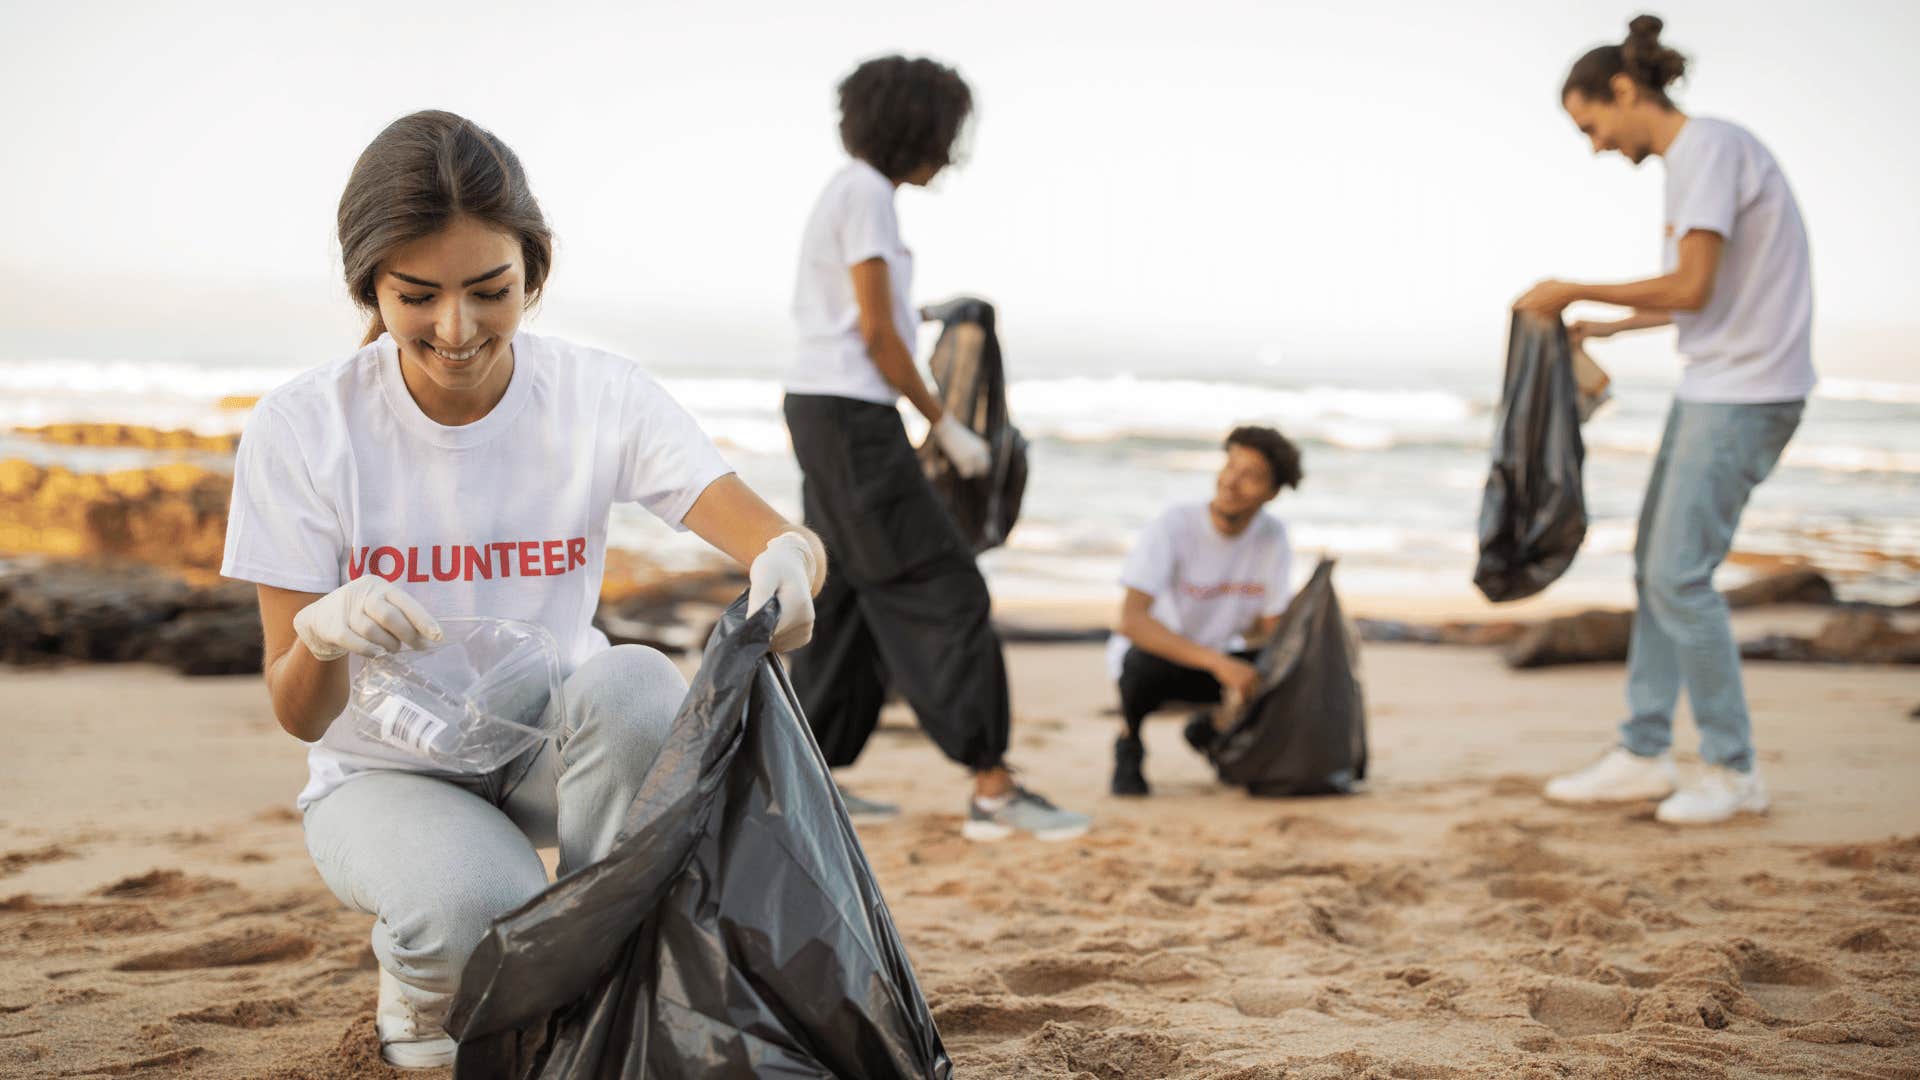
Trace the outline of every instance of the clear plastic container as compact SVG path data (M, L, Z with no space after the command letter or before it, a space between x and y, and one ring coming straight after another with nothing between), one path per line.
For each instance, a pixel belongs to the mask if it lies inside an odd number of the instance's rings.
M558 730L565 714L558 645L545 627L520 621L480 617L440 618L444 641L423 649L402 650L364 663L352 682L346 716L352 725L346 739L364 757L426 763L442 771L465 774L490 772L505 765Z

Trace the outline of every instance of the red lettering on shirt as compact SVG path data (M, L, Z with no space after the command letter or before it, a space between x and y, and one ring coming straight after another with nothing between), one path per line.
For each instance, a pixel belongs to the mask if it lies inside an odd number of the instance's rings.
M502 578L512 577L511 559L513 552L517 545L512 542L496 542L488 545L498 556L497 571Z
M589 564L586 536L537 540L505 541L468 545L460 544L362 547L348 550L348 579L372 573L391 581L438 582L488 580L513 577L516 561L520 577L561 576Z
M1267 591L1266 584L1258 582L1226 582L1212 585L1201 585L1190 583L1182 583L1180 587L1182 592L1191 599L1210 600L1233 594L1248 597L1264 597Z
M393 547L379 547L371 552L368 561L369 571L390 581L398 581L404 568L403 558L399 550ZM390 558L392 562L392 570L382 570L381 565L382 558Z

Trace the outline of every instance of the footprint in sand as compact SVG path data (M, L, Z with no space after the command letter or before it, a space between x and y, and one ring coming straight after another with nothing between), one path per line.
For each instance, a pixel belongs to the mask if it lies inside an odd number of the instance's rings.
M214 1006L191 1012L175 1014L171 1019L177 1022L204 1023L251 1030L270 1027L300 1019L302 1014L298 1000L290 997L269 999L249 999L225 1005Z
M1001 970L1002 983L1015 994L1033 997L1046 997L1070 991L1096 982L1113 981L1153 987L1199 979L1216 972L1218 965L1202 957L1181 953L1161 953L1139 958L1099 953L1083 953L1071 955L1041 955L1028 958Z
M0 853L0 877L5 877L19 872L31 866L42 863L76 857L76 853L60 844L51 844L39 848Z
M1012 993L1024 996L1049 996L1070 991L1089 984L1118 978L1122 963L1119 957L1094 955L1072 956L1055 956L1041 955L1027 958L1001 971L1002 981Z
M997 996L981 998L948 998L933 1009L934 1018L941 1033L950 1036L1020 1036L1037 1030L1050 1022L1073 1022L1105 1027L1118 1021L1121 1014L1108 1006L1097 1004L1066 1004L1042 1001L1031 1001Z
M259 930L214 939L178 949L145 954L114 965L114 970L130 972L182 971L207 968L241 966L280 962L302 959L311 954L317 946L311 939L293 933Z
M125 1075L157 1069L165 1070L192 1060L206 1051L202 1046L186 1046L144 1058L72 1070L57 1074L64 1077L111 1075Z
M1840 981L1829 967L1814 960L1777 951L1760 944L1742 939L1733 943L1733 960L1739 975L1742 990L1768 1014L1778 1020L1803 1022L1830 1018L1834 1014L1831 1001L1820 1003L1822 996Z
M1840 932L1829 939L1831 945L1844 951L1856 953L1884 953L1901 951L1901 947L1886 924L1868 924Z
M1564 980L1557 980L1528 992L1528 1009L1532 1018L1564 1037L1615 1033L1626 1030L1632 1022L1634 1010L1634 995L1625 988Z
M35 920L21 927L21 936L28 940L57 940L73 938L76 934L129 936L163 930L166 926L152 912L142 909L109 908L105 910L84 910L62 909L60 916Z
M1230 999L1237 1012L1248 1017L1262 1019L1277 1018L1294 1009L1313 1009L1322 987L1316 982L1253 982L1236 985L1231 992Z
M1188 1047L1188 1041L1156 1032L1112 1030L1069 1023L1049 1022L1017 1044L1011 1062L1026 1066L1041 1062L1087 1062L1100 1064L1098 1075L1116 1077L1163 1077L1186 1075L1196 1056ZM997 1071L1002 1075L1014 1073L1014 1068ZM1028 1073L1027 1067L1017 1072Z
M232 882L206 877L190 878L179 869L155 869L145 874L128 877L97 890L94 895L111 899L178 899L236 887Z

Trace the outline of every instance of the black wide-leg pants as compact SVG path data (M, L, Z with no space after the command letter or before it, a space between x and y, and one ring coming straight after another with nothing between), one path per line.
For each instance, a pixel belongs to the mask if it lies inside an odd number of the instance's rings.
M830 558L826 584L818 598L812 643L790 655L792 682L829 766L848 766L859 756L875 728L890 684L906 698L928 735L950 759L977 772L1001 764L1009 739L1010 703L1001 643L991 623L989 595L970 548L925 476L895 408L840 396L788 394L783 408L802 474L805 524L820 535Z
M1218 679L1208 672L1184 666L1132 646L1125 654L1118 683L1123 719L1130 737L1137 739L1147 716L1168 703L1212 704L1221 701L1222 689ZM1232 652L1233 657L1252 663L1259 658L1255 649Z

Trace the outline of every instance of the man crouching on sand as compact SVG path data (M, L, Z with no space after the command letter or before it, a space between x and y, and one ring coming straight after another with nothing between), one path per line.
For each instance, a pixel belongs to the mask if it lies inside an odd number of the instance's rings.
M1219 702L1224 688L1243 698L1259 681L1248 639L1270 636L1289 600L1292 551L1285 524L1262 509L1285 488L1297 487L1302 477L1299 450L1278 431L1265 427L1236 427L1225 439L1226 460L1217 476L1212 501L1175 504L1159 516L1139 537L1120 574L1125 593L1118 631L1109 643L1109 668L1119 686L1125 731L1116 742L1112 794L1143 797L1151 792L1143 773L1144 749L1139 734L1146 716L1169 702ZM1198 715L1187 725L1187 741L1204 752L1216 734L1207 714Z

